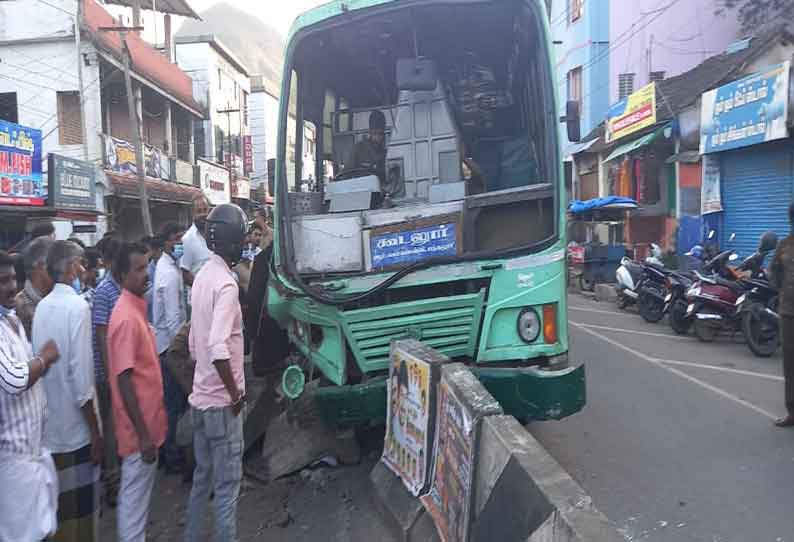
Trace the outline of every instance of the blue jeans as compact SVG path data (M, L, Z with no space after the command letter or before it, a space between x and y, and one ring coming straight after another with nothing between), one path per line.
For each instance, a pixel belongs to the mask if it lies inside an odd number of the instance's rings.
M243 437L243 415L234 416L230 407L201 410L191 407L191 413L193 425L193 439L196 464L188 507L188 513L184 542L199 542L203 540L201 534L210 492L214 490L215 528L214 542L237 542L237 505L242 477Z

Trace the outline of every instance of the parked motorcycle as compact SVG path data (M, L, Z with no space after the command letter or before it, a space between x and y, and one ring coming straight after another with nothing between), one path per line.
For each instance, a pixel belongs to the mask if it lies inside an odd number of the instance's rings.
M770 284L763 270L763 263L767 254L776 249L778 240L775 232L766 232L761 238L758 251L749 260L747 266L752 275L742 283L749 290L737 299L736 304L741 322L741 330L749 348L757 357L770 357L776 352L780 343L779 322L779 316L777 312L778 298L778 291Z
M646 259L644 264L636 262L625 256L621 261L621 265L616 272L617 290L617 304L620 309L624 309L628 306L638 302L640 297L640 292L646 277L646 269L648 265L655 265L661 267L661 262L659 258L661 251L657 245L651 244L651 253Z
M650 323L657 323L664 317L665 301L667 293L667 281L670 271L665 269L663 266L652 263L647 263L644 267L644 278L638 292L638 298L637 302L640 314L644 320Z
M727 331L733 334L741 331L743 315L737 308L739 298L752 288L749 281L763 278L762 264L770 249L772 237L765 235L756 253L746 259L736 268L730 267L729 263L737 260L738 256L732 251L724 251L706 264L703 271L714 273L710 277L696 272L698 279L692 286L687 294L689 305L687 309L687 317L692 319L696 336L703 342L712 342L720 331Z
M675 333L682 335L687 335L691 327L691 319L687 318L687 313L688 303L685 295L692 285L696 277L692 274L682 273L670 273L667 278L667 285L668 293L665 300L664 312L669 315L669 320L671 327Z

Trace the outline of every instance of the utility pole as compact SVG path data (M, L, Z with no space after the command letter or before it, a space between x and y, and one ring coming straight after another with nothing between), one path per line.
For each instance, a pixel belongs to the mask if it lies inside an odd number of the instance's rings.
M99 31L108 31L119 32L122 44L122 52L129 119L133 129L133 142L136 152L136 170L138 181L142 217L145 234L149 236L153 235L147 190L145 182L144 159L140 120L137 114L137 106L131 79L131 54L127 42L127 33L131 31L141 31L142 27L100 27Z
M83 67L83 60L81 50L81 30L83 14L83 0L78 0L74 26L78 75L80 103L80 113L81 133L83 152L83 158L86 162L89 160L85 106Z

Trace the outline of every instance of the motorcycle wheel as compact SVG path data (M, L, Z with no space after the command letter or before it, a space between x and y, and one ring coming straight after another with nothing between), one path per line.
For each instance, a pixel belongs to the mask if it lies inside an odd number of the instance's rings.
M650 323L657 323L664 318L664 305L662 301L651 295L645 294L646 295L641 294L638 302L640 314L644 320Z
M744 312L742 319L742 332L749 348L756 356L765 358L770 357L777 351L779 344L779 327L765 320L761 315L765 308L762 304L754 304Z
M692 327L692 321L686 317L688 305L683 299L677 299L670 308L670 314L669 318L671 327L677 335L687 335Z
M697 336L700 341L708 343L712 342L715 340L719 330L716 326L704 320L695 319L694 326L695 335Z

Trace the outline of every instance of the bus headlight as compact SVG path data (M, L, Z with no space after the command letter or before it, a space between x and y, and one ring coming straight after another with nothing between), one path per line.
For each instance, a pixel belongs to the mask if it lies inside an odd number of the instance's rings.
M524 342L529 343L536 341L541 331L541 325L539 315L531 308L526 308L521 311L517 320L517 328L519 336Z

